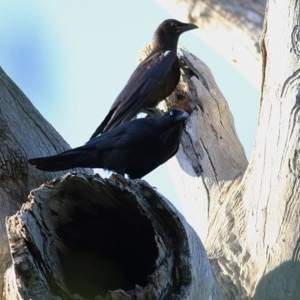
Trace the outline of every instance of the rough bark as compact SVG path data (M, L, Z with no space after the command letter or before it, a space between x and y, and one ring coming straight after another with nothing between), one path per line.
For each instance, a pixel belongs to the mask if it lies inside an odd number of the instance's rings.
M300 124L299 88L300 84L299 59L299 36L300 4L298 0L269 1L263 34L263 80L258 132L252 158L248 165L243 150L236 136L232 119L225 100L215 84L212 75L203 63L191 54L183 50L183 81L166 105L179 106L188 110L191 114L176 160L172 160L173 173L181 180L176 181L184 197L182 203L187 220L202 239L212 267L226 299L299 299L300 290L299 235L300 220L299 183ZM127 181L118 176L111 180L104 181L100 178L69 175L33 192L18 214L7 220L14 265L7 271L6 293L11 296L34 291L56 295L74 295L78 286L74 289L65 273L74 254L76 259L78 247L89 243L76 238L81 237L91 240L92 251L100 247L97 241L122 242L122 238L115 240L102 238L102 234L110 235L108 231L112 223L96 217L99 206L107 212L109 206L117 225L136 229L134 220L140 220L139 227L148 233L144 238L156 267L143 273L144 282L134 286L137 280L132 280L129 286L118 284L124 291L118 290L107 295L113 299L147 295L188 299L206 299L209 294L217 299L222 297L212 274L202 247L193 230L173 207L142 181ZM100 226L105 231L93 232L80 227L81 221L85 224L87 220ZM131 218L125 217L124 223L119 223L124 209ZM158 294L151 293L148 286L154 287ZM181 275L182 279L181 290L177 284ZM149 255L149 251L138 251L142 255ZM129 246L135 245L137 237L133 239ZM54 276L51 272L52 268L58 269ZM201 286L206 277L208 273L208 282ZM26 272L32 266L29 279ZM46 217L41 219L41 213L45 213ZM27 280L34 282L32 287ZM164 256L170 250L170 256ZM78 234L83 229L84 235Z
M246 0L210 0L206 1L202 0L158 0L166 9L179 18L187 18L190 22L197 23L199 27L198 33L203 40L218 52L228 61L250 82L259 89L261 82L261 62L260 39L265 10L266 0L244 1Z
M183 107L191 112L190 118L182 138L182 146L177 154L178 161L174 159L172 160L174 167L171 172L175 184L178 188L178 192L182 200L183 214L194 228L204 242L207 235L208 225L208 217L214 204L211 200L218 197L223 186L226 182L231 182L243 174L248 164L244 150L237 136L234 126L234 121L226 101L218 87L209 68L199 59L192 54L185 50L181 49L184 66L183 79L173 96L167 102L167 106L173 107L175 102L178 106Z
M299 1L269 1L263 32L263 77L259 124L253 155L245 173L231 173L238 175L234 181L234 176L219 180L218 176L213 176L201 165L203 171L200 178L186 176L186 170L191 170L190 174L196 174L199 168L185 151L192 149L195 154L206 152L212 163L215 149L206 147L195 141L187 130L189 138L183 139L183 146L178 154L179 164L173 161L172 172L182 179L178 182L184 198L182 202L184 214L189 222L201 236L219 281L227 299L299 299L300 289L299 236L300 219L299 217L300 205L298 193L299 189L299 88L300 84L299 67L299 30L300 8ZM200 93L190 100L200 107L204 95ZM193 112L200 124L198 128L203 127L202 112L198 110ZM206 212L200 218L198 212L201 210ZM216 104L213 110L220 110ZM215 171L219 167L213 163ZM182 165L186 169L182 173ZM193 212L188 211L193 206ZM204 134L199 131L200 137ZM220 135L218 130L215 135ZM212 131L207 134L213 135Z
M106 299L173 299L196 299L200 293L204 298L223 299L221 291L212 272L210 264L200 240L193 230L167 200L162 197L142 181L134 183L118 178L114 181L104 181L100 178L79 176L68 176L43 186L38 190L34 191L18 213L7 220L7 227L12 258L12 266L8 268L11 261L7 257L7 264L2 266L6 270L5 279L4 299L56 299L92 298L98 293ZM12 121L11 116L7 122L14 132L10 134L15 139L20 138L19 146L26 151L23 158L24 164L29 171L26 179L29 183L18 198L7 198L16 206L15 210L8 210L3 217L13 214L23 201L30 188L35 187L58 174L48 174L29 167L26 162L27 158L61 151L67 146L48 123L42 118L16 86L3 74L3 81L11 83L3 85L3 94L10 93L13 88L20 93L19 97L3 98L8 101L21 101L15 103L16 109L12 112L3 105L8 115L16 113L16 120ZM22 125L30 134L26 136L15 129ZM107 260L107 253L111 254L114 249L121 249L121 253L113 253L113 260ZM112 269L114 280L102 275ZM100 276L100 280L94 283L89 272L96 277ZM93 226L99 226L103 230L95 233ZM129 231L129 235L121 236L122 230ZM104 296L109 288L116 291L109 292ZM121 264L122 270L118 269L117 263ZM12 190L19 187L14 183ZM86 272L83 278L80 272ZM142 261L150 261L143 265ZM75 272L71 266L75 264ZM3 189L7 186L3 182ZM112 219L106 217L107 213Z
M0 67L0 69L0 161L1 168L0 175L1 182L0 187L0 246L0 296L3 285L3 280L4 272L11 263L11 261L5 226L5 218L15 213L20 207L26 198L30 190L60 173L52 174L41 172L28 166L26 158L35 156L53 153L67 149L68 145L45 119L44 119L20 90L4 72Z
M104 180L98 176L72 175L68 174L31 192L28 202L24 204L19 212L8 219L7 224L13 262L13 266L7 273L5 295L5 299L138 299L198 299L200 294L205 299L223 299L222 294L213 274L204 248L198 236L173 206L163 197L144 181L140 180L129 181L120 176Z
M142 181L126 181L120 177L113 181L77 176L68 176L60 180L49 184L33 192L18 214L10 218L7 223L13 263L6 276L5 296L7 300L16 295L22 299L31 298L54 297L74 298L76 293L85 298L93 298L100 293L99 297L104 296L108 289L119 289L106 295L107 299L184 299L197 299L201 296L205 299L223 299L200 240L193 230L167 200L161 197ZM167 100L167 105L180 107L192 113L183 138L184 150L181 155L192 160L193 168L183 162L182 168L188 178L197 179L196 185L206 190L206 194L215 188L211 183L233 180L245 170L247 163L243 149L236 135L231 114L226 101L217 87L209 69L193 55L182 49L182 60L183 78L175 93ZM104 279L100 280L103 265L107 265L107 253L111 253L114 249L123 249L112 257L107 268L113 269L120 258L120 253L124 253L121 265L125 270L126 280L130 279L130 283L124 284L124 271L115 270L120 277L119 282L111 281L107 287ZM82 262L90 254L94 260L86 262L94 264L100 261L95 275L87 266L76 265L79 272L88 271L100 279L95 290L91 288L91 278L85 275L86 281L75 281L70 266L76 261ZM140 261L152 261L155 266L147 266L141 271L134 268L135 264L131 255L138 257ZM206 205L197 211L206 216L211 209L208 199L204 196L201 202ZM141 241L140 229L150 238ZM133 236L119 236L124 231L133 232ZM148 226L141 217L140 213L148 218ZM194 196L187 195L187 201L196 200ZM130 268L123 262L129 257ZM93 290L92 296L84 289ZM95 232L93 226L102 229ZM127 268L131 269L132 274L128 274ZM200 94L201 102L196 102ZM209 226L206 221L204 229ZM145 244L145 249L140 249Z

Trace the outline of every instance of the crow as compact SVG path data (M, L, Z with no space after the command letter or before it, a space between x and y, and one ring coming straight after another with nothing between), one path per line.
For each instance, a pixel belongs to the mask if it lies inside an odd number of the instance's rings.
M38 169L46 171L57 171L75 168L75 167L90 168L101 168L119 173L123 175L127 174L132 179L141 178L172 157L177 152L181 138L182 132L189 114L179 109L173 109L159 117L148 117L136 119L126 122L95 138L90 140L84 145L61 153L53 156L42 157L29 159L29 163L33 165Z
M122 123L135 117L140 111L155 107L159 102L171 94L179 82L180 76L180 64L177 55L177 46L179 37L183 32L197 28L195 24L183 23L173 19L168 19L161 23L155 32L151 52L138 66L133 73L125 86L112 105L109 112L103 121L96 130L91 137L92 138L117 126Z

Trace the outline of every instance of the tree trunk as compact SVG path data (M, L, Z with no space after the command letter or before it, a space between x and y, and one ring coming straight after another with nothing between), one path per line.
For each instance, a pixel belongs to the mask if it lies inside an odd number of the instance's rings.
M199 237L175 208L168 202L142 181L127 181L118 176L111 181L98 178L86 178L80 175L63 177L33 192L18 214L8 219L7 224L13 264L7 272L4 299L18 298L49 299L60 297L71 299L77 297L107 299L197 299L199 295L205 299L223 299L222 293L212 272L210 264ZM199 59L182 49L183 78L175 93L167 100L167 105L176 106L192 112L183 139L184 149L179 154L192 160L193 169L183 161L182 167L188 178L198 179L193 183L193 187L207 188L200 179L204 173L209 175L208 182L231 180L238 176L245 170L247 163L243 149L236 135L231 114L226 101L218 89L210 71ZM112 279L102 275L109 269L112 273ZM205 217L211 209L208 204L203 211ZM141 266L143 261L149 261L149 265ZM207 203L208 199L202 198L201 203ZM196 200L188 195L187 201ZM92 277L100 278L94 283ZM191 140L195 143L189 148ZM205 133L199 138L198 133ZM143 239L144 234L150 238ZM108 293L109 289L116 290ZM81 272L85 274L82 279Z
M219 197L224 185L233 181L244 173L248 164L244 151L235 131L233 119L226 101L216 84L212 74L208 67L199 59L192 54L182 49L181 49L184 65L183 82L180 83L172 98L167 101L167 106L173 107L175 102L180 107L191 111L190 118L182 138L182 146L177 154L178 161L172 159L171 168L171 173L181 199L181 204L184 215L204 242L206 238L209 224L209 215L214 204L214 199ZM185 98L184 105L182 99L183 95Z
M5 73L0 67L0 141L1 145L0 154L0 161L1 167L0 176L1 180L0 189L0 251L0 291L3 289L3 283L4 273L11 263L11 259L5 226L5 218L17 212L21 205L25 200L30 190L61 173L50 173L41 172L27 165L27 158L35 156L51 154L70 148L68 145L45 119L43 118L26 97Z
M200 292L205 299L223 299L222 294L213 274L204 248L197 235L170 203L145 182L141 180L125 180L121 175L105 180L99 177L68 174L32 192L27 203L23 205L19 213L8 219L7 224L13 260L13 265L6 278L5 299L125 299L149 300L162 299L197 299Z
M19 298L27 299L35 295L49 297L91 298L98 294L103 295L107 292L105 299L222 299L221 288L226 299L299 299L300 289L299 236L300 223L298 194L299 188L299 155L300 151L299 126L299 88L300 84L299 61L299 30L300 11L299 0L268 1L262 41L263 59L262 93L258 131L252 158L248 165L242 146L236 136L232 118L225 100L218 89L208 68L199 59L182 49L183 79L174 94L167 100L167 106L180 106L191 113L176 160L172 160L171 164L183 197L183 210L188 223L168 202L144 182L139 180L132 181L116 176L109 180L81 175L67 175L34 191L18 213L7 221L13 264L7 273L5 287L6 299ZM190 225L194 228L204 243L207 257L201 243ZM78 271L83 277L86 281L78 283ZM111 281L107 269L113 272L112 277L119 281ZM94 283L91 278L101 278L100 282ZM211 266L219 283L214 279ZM96 273L91 274L93 265ZM102 229L92 231L96 227Z
M180 188L182 195L183 212L189 222L201 236L208 254L213 263L213 267L227 299L299 299L300 291L299 236L300 219L299 217L300 205L298 192L299 188L299 88L300 84L299 67L299 29L300 11L299 1L270 1L267 8L262 41L263 59L263 77L259 124L253 156L245 172L229 172L233 176L219 177L220 162L214 160L215 150L221 145L207 146L209 140L222 135L219 130L193 130L193 134L200 135L195 139L188 131L188 138L184 138L182 149L178 152L179 164L173 161L172 174L178 174ZM199 169L193 156L184 154L187 150L193 149L193 153L197 156L203 171L200 178L194 178ZM204 127L202 110L194 111L194 119L199 121L198 129ZM223 158L230 166L234 166L230 157L226 157L231 150L230 142ZM202 105L202 93L191 100L197 106ZM206 153L208 160L201 162L201 153ZM223 115L218 104L212 110ZM214 170L216 175L211 177L210 169ZM228 166L222 165L221 170L228 170ZM187 169L193 176L186 176ZM211 121L211 127L215 129L215 123ZM205 212L199 218L199 211ZM199 143L198 137L203 143Z

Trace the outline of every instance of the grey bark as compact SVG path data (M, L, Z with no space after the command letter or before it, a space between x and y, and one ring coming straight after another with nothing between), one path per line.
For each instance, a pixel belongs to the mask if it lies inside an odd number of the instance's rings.
M123 239L112 240L120 228L134 228L134 238L126 237L132 243L123 243L136 254L135 242L139 236L135 224L148 234L144 235L147 251L138 251L139 255L147 255L155 265L138 278L147 278L135 287L136 279L129 286L121 280L113 292L107 292L108 299L129 299L135 295L142 297L185 299L221 299L224 293L226 299L299 299L300 274L299 253L299 155L300 151L299 126L299 32L300 8L298 0L269 1L264 27L262 45L263 54L262 93L258 131L253 155L248 165L242 146L236 136L232 118L225 100L216 85L210 72L202 62L187 51L181 51L184 66L182 80L177 90L167 101L167 106L180 106L191 113L177 158L171 161L172 173L177 175L177 183L183 196L183 210L187 221L163 198L142 181L128 181L119 176L108 180L80 175L69 175L32 192L29 200L16 215L8 219L7 223L13 259L13 264L6 274L5 292L7 297L21 297L32 292L42 295L69 295L73 298L79 283L72 281L66 271L75 261L81 246L86 245L89 240L93 251L105 243L114 245ZM114 261L106 261L107 256L96 257L83 251L83 256L89 261L101 263L100 271L106 266L119 272ZM88 221L104 230L91 232L83 226ZM115 223L119 225L114 234L107 231ZM106 212L102 218L95 217L99 212L99 206ZM113 216L114 222L104 221L106 215ZM221 293L210 267L212 267L221 288ZM200 236L206 250L206 257L203 246L194 231ZM82 266L74 271L85 270ZM101 294L108 290L107 284ZM52 274L52 268L59 270ZM119 278L124 279L121 273Z
M6 275L5 298L9 299L16 295L21 299L46 297L51 299L62 298L117 299L223 299L222 293L212 271L211 266L199 237L192 228L167 200L163 198L142 181L127 181L118 176L113 181L79 176L66 176L33 192L18 214L8 219L7 223L13 263ZM209 174L208 182L232 180L242 173L247 165L243 149L236 135L231 114L226 101L218 89L210 71L201 61L182 48L181 53L183 73L182 80L176 91L165 104L182 108L192 113L183 138L184 153L193 164L193 169L183 164L182 168L188 178L203 178L202 174ZM122 279L109 281L102 276L103 269L115 271L113 277ZM87 275L82 276L88 280L82 282L80 275L85 270L100 279L91 287L93 280ZM151 261L154 268L149 266L141 271L135 268L135 264L140 265L142 261ZM79 264L88 259L87 264L98 264L95 272L90 266ZM119 231L134 233L121 237ZM112 254L115 249L121 250L111 258L107 253ZM79 281L74 280L73 272L80 277ZM141 215L145 215L149 221L141 220ZM129 259L130 267L123 262ZM70 271L70 264L77 266ZM135 262L131 254L140 261ZM201 103L194 102L200 97ZM207 207L206 215L212 208ZM200 152L195 151L201 146ZM109 288L116 291L108 292ZM132 275L127 269L132 270Z
M29 166L26 160L30 157L55 153L69 148L68 145L54 129L40 114L34 107L27 98L0 67L0 141L1 145L0 150L0 163L1 167L0 176L1 181L0 188L0 250L0 291L2 290L4 274L6 270L11 263L11 259L5 225L5 218L17 212L21 205L25 200L30 190L61 173L50 173L41 172Z
M184 215L204 242L206 238L209 224L208 218L215 202L209 199L213 199L217 202L224 185L233 181L244 173L248 164L244 150L237 136L234 125L234 121L227 102L218 87L209 68L199 59L192 54L181 48L184 65L183 80L179 85L175 93L167 102L167 106L174 106L175 102L179 107L187 109L191 112L189 121L182 138L182 145L177 154L178 161L173 159L171 165L171 173L181 199L182 210Z
M19 212L7 220L8 233L13 261L13 265L7 273L6 280L5 299L141 299L198 299L200 294L205 299L222 299L222 293L216 281L204 248L197 235L173 206L147 183L141 180L130 181L118 176L104 180L98 176L86 176L78 174L68 174L31 192L28 202L24 204Z
M40 174L28 167L27 162L28 154L45 154L38 148L43 142L49 150L54 149L58 150L67 148L67 146L51 127L41 116L31 104L25 96L6 75L2 69L0 69L0 138L1 142L0 157L1 170L0 173L1 180L0 191L0 246L0 290L2 290L3 284L3 274L11 262L6 234L5 223L5 217L14 213L20 208L21 204L26 198L30 190L50 178L48 174ZM44 124L44 128L38 127L39 123Z
M215 150L195 141L189 133L189 138L183 140L183 148L178 152L179 163L173 161L171 174L178 174L179 179L176 184L180 186L182 197L183 213L201 237L209 256L213 263L212 265L227 299L299 299L300 291L299 234L300 221L299 214L299 131L299 88L300 84L299 69L299 30L300 8L299 1L282 1L269 1L264 26L262 43L263 59L262 96L260 106L259 124L254 151L248 166L239 174L235 171L236 178L220 177L217 165L213 164L216 175L212 176L201 163L203 172L199 178L195 178L199 168L185 151L192 149L195 154L206 152L208 158L204 165L214 161ZM199 122L198 128L204 127L203 112L194 110L195 117ZM200 136L205 135L206 142L220 132L198 131ZM200 106L204 100L201 93L191 100ZM182 172L182 165L194 175L186 176L186 171ZM213 110L222 114L217 104ZM204 211L200 218L196 212ZM213 122L211 127L216 128ZM227 149L230 153L230 144ZM225 161L231 161L225 157Z

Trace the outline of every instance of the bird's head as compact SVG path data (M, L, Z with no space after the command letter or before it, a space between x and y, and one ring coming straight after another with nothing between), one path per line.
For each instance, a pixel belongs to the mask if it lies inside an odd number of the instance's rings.
M194 24L188 23L184 23L174 19L167 19L159 25L159 26L156 30L154 36L153 48L165 48L165 50L171 50L168 48L176 46L175 47L176 49L177 45L180 34L187 31L198 28L199 27Z
M185 123L187 120L189 116L190 115L186 112L182 110L178 109L171 109L171 110L166 113L165 112L164 118L176 123L178 122Z

